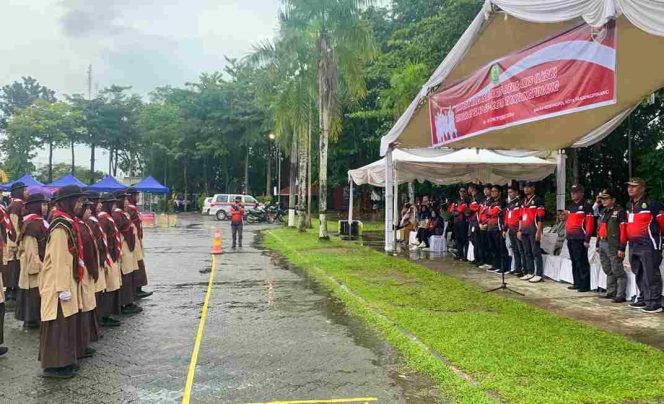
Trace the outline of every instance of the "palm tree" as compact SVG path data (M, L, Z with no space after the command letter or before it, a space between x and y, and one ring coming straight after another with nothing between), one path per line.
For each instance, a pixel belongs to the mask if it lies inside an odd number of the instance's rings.
M313 59L307 61L317 67L317 101L319 125L319 174L318 189L320 226L319 231L319 239L329 239L327 227L327 156L329 140L337 137L341 131L342 101L355 101L365 96L366 90L363 67L374 55L370 25L361 16L362 9L372 4L373 0L282 0L281 27L282 36L304 38L312 50Z

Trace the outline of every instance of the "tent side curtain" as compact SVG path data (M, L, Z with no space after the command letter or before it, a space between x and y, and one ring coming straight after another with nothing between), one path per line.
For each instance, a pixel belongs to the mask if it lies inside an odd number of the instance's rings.
M122 190L127 188L127 186L123 184L118 181L112 176L106 175L99 181L91 186L87 187L88 190L100 192L112 192Z
M643 98L664 85L660 67L664 60L664 1L642 0L486 0L481 10L393 127L381 140L380 155L384 156L390 146L398 140L402 147L430 147L430 127L427 100L428 95L470 74L495 59L511 53L564 30L572 24L584 21L592 27L600 27L613 18L618 22L618 103L615 105L519 125L511 128L494 131L473 141L463 141L452 145L457 148L470 147L515 148L514 142L518 139L522 148L536 148L524 145L522 141L530 139L537 149L543 149L526 133L534 133L550 140L547 149L556 149L569 146L583 147L601 140L613 130ZM549 126L558 128L558 132L572 132L554 145L549 133L545 133Z
M406 150L394 149L393 154L393 162L399 183L401 184L417 180L421 182L427 181L441 185L446 185L463 182L470 182L477 179L485 183L505 184L513 180L528 180L539 181L555 172L556 162L529 155L519 157L511 156L488 150L468 149L457 150L445 149L422 149ZM355 170L349 170L349 175L353 182L358 185L367 184L380 187L385 187L385 158Z
M162 194L166 194L170 192L170 189L160 183L154 178L152 176L148 176L148 177L144 179L132 187L141 192L149 193Z

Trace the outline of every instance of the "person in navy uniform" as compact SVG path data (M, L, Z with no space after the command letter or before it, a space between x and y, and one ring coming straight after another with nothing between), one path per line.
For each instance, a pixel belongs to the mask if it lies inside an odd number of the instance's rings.
M462 186L459 190L459 199L455 202L449 205L448 211L453 217L454 232L456 248L455 260L466 260L468 249L468 219L467 212L469 208L469 201L466 188Z
M520 279L535 283L542 281L543 273L543 264L541 246L540 244L543 230L543 221L545 214L544 199L536 194L535 182L530 181L525 183L524 190L525 198L522 203L521 216L519 223L519 230L517 234L518 239L522 242L525 260L524 267L526 274Z
M487 232L489 244L489 248L493 253L493 260L492 267L489 271L500 273L510 272L509 257L504 238L503 233L505 229L504 219L505 201L503 197L501 188L497 185L493 185L491 189L490 197L485 213L487 220Z
M594 228L593 206L584 199L584 189L580 184L576 184L571 187L571 194L572 202L567 206L566 236L570 258L572 262L573 285L568 288L580 292L586 292L590 291L590 266L588 258L588 250L593 232Z
M623 258L619 257L620 235L620 224L627 220L625 211L621 206L616 203L615 193L608 189L599 194L598 199L602 206L601 213L598 220L597 243L601 264L604 272L607 276L607 281L606 294L600 296L603 298L611 299L615 303L621 303L626 301L626 277L623 262Z
M662 204L647 197L646 192L646 182L640 178L632 178L627 184L627 189L630 200L626 207L626 220L621 224L620 233L619 257L624 257L627 244L629 242L629 259L631 270L634 274L640 292L635 302L629 305L634 308L639 308L646 313L657 313L662 312L662 278L659 268L662 258L661 230L664 226L664 208Z

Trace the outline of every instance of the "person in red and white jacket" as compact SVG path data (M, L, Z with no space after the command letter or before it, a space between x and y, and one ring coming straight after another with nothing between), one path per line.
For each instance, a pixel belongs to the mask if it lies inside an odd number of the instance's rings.
M594 228L594 218L592 205L584 199L584 189L580 184L576 184L571 187L571 195L572 201L568 206L566 210L567 217L566 224L566 236L572 267L574 284L568 288L580 292L586 292L590 291L590 266L588 258L588 249Z
M508 197L506 207L503 212L505 227L503 231L503 236L505 239L509 238L514 262L514 269L510 273L519 277L523 276L523 265L525 261L523 254L523 243L516 237L519 230L519 223L522 209L521 204L522 202L519 193L518 185L514 184L508 188Z
M627 184L627 189L630 200L626 206L627 220L620 224L620 239L619 256L624 257L627 244L629 242L629 259L631 270L634 274L640 292L635 302L629 305L634 308L639 308L646 313L657 313L662 312L662 278L659 268L662 258L662 246L661 233L664 228L664 208L661 203L650 199L646 196L646 182L640 178L632 178Z
M503 233L505 227L504 220L505 201L502 195L502 188L496 184L491 187L490 197L486 205L487 206L484 212L486 218L489 249L492 253L493 258L492 267L488 271L499 273L509 272L509 256L507 250Z
M466 260L468 248L468 215L470 202L468 196L466 188L462 186L459 190L459 198L456 202L449 204L448 211L453 217L454 232L456 248L455 260Z
M535 283L542 281L543 271L543 263L541 247L541 241L543 229L543 221L545 213L544 200L536 194L535 183L530 181L525 183L524 190L525 198L522 203L521 208L521 219L519 222L519 230L517 234L518 239L522 242L524 253L524 267L526 274L519 279Z

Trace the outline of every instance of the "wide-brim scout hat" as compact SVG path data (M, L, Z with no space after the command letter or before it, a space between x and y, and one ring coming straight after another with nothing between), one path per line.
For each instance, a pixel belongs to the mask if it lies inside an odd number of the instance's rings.
M79 186L73 185L68 185L61 188L57 191L57 195L53 198L55 202L61 201L67 199L82 197L86 195Z
M646 185L646 183L644 179L637 177L633 177L626 183L627 185L636 186L641 186L645 187Z
M128 187L125 192L128 194L139 194L140 192L135 187L131 186L132 187Z
M104 204L105 203L117 202L118 200L114 194L112 193L103 193L105 194L101 195L101 200Z
M43 193L35 193L30 195L29 195L26 201L26 206L27 204L36 203L48 203L49 201Z
M124 190L116 191L114 194L117 199L125 198L126 197L130 196L126 189Z
M101 194L95 191L87 191L86 194L87 198L91 201L98 201L102 199L101 196Z
M10 187L10 192L12 192L19 189L25 188L28 186L24 183L19 181L18 182L14 182Z

